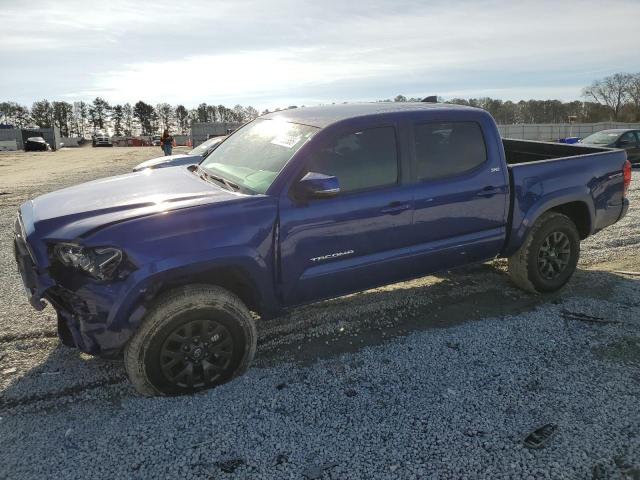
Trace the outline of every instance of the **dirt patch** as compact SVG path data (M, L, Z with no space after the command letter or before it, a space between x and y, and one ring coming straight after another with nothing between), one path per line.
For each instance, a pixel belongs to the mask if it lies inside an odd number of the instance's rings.
M64 185L71 185L103 176L127 173L137 164L149 159L162 156L162 151L157 147L115 147L113 148L91 148L63 149L53 152L0 152L0 159L4 168L0 181L0 192L15 191L15 187L22 188L44 184L59 188ZM188 151L187 147L179 147L174 150L175 154Z
M640 337L636 336L628 336L604 346L597 347L593 349L594 354L599 358L603 360L607 360L619 363L640 365Z

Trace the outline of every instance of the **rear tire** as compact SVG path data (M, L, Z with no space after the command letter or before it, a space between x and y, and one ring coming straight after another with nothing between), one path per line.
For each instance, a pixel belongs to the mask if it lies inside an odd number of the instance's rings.
M534 293L543 293L557 291L567 283L575 271L579 257L580 249L580 235L573 221L563 214L551 211L544 214L537 220L519 250L508 259L508 271L513 282L522 289Z
M211 388L226 382L246 371L256 352L257 335L254 321L247 308L237 296L221 287L205 285L190 285L175 289L151 306L140 327L126 347L124 357L126 370L131 381L138 392L146 396L187 394Z

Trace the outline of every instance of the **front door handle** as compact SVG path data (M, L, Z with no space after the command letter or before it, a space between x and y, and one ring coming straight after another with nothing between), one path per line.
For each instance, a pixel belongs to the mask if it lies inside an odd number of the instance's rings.
M476 195L480 197L489 198L501 192L500 188L492 186L487 186L482 189L482 190L478 191Z
M402 212L411 208L410 204L398 201L394 201L387 206L381 210L381 213L386 214L398 214Z

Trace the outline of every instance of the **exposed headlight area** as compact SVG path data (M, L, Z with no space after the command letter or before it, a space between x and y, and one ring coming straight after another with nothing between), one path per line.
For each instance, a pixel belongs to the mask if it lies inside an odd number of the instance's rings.
M80 271L97 280L109 280L114 278L118 272L118 267L122 264L124 257L122 250L112 247L84 247L80 245L72 243L60 243L53 246L52 254L55 260L64 266L70 268Z

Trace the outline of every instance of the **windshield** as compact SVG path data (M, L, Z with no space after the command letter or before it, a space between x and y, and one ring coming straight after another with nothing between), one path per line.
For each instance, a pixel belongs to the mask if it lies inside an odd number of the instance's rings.
M287 122L279 120L256 119L233 134L211 153L200 165L215 174L257 193L265 193L281 170L299 148L311 138L319 129L315 127Z
M208 140L199 145L187 153L190 155L203 155L213 146L221 142L226 136L221 136L219 137L215 137Z
M602 131L593 134L582 139L581 143L596 144L607 145L615 142L621 133L617 132L612 132Z

